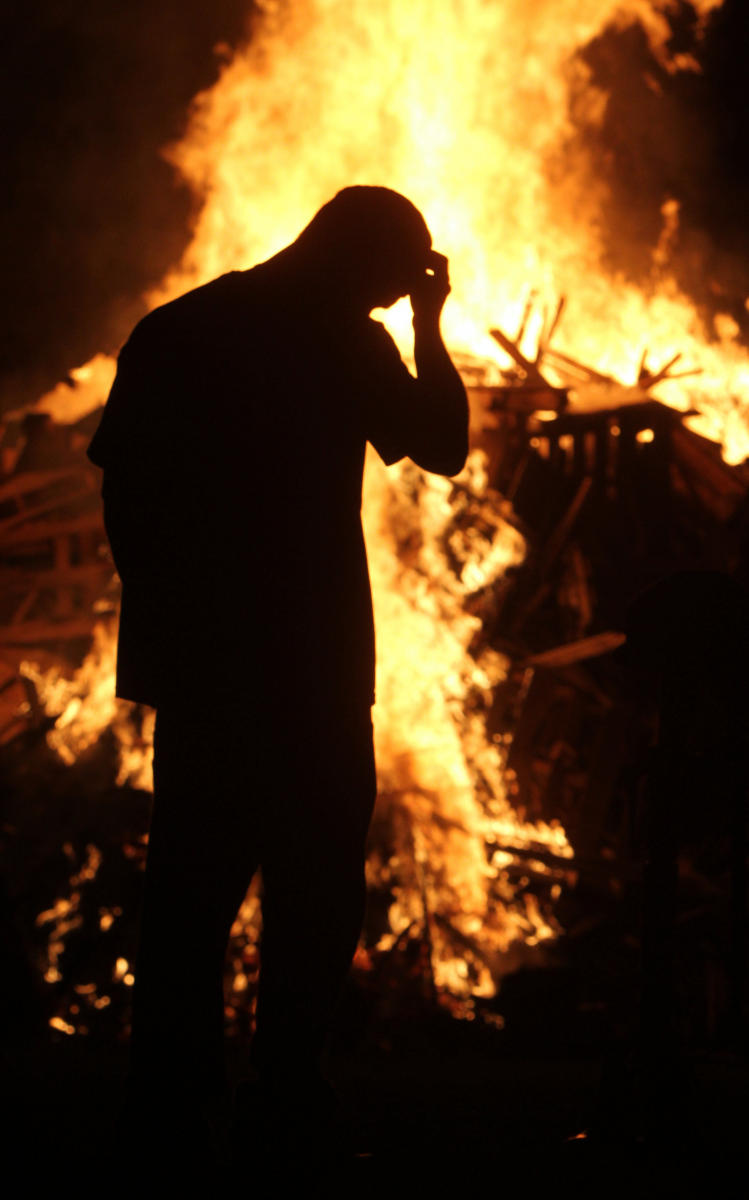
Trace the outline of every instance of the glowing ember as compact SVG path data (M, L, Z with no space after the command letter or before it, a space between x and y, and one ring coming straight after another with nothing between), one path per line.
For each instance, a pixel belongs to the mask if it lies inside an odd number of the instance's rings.
M65 940L68 934L82 925L83 918L80 912L81 888L95 878L101 863L101 853L96 846L90 845L86 847L87 857L81 867L71 875L69 882L71 890L69 896L58 899L51 908L38 914L36 918L36 926L41 927L49 926L47 946L47 961L43 971L45 981L51 984L57 983L63 978L58 965L65 948ZM68 1027L61 1017L54 1017L50 1022L51 1026L67 1033L75 1033L75 1027ZM69 859L73 857L72 847L67 844L62 848Z
M50 1027L67 1035L73 1035L76 1031L75 1027L62 1019L63 1018L55 1016L49 1019L49 1023Z

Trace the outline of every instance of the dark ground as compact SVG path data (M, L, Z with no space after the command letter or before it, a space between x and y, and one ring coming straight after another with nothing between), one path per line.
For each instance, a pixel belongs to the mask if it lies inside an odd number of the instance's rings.
M455 1184L470 1192L520 1186L526 1195L546 1194L547 1186L572 1188L584 1194L700 1195L706 1187L727 1196L745 1195L747 1064L734 1055L693 1058L688 1064L694 1095L688 1107L693 1127L682 1126L675 1140L664 1136L642 1141L630 1135L637 1127L637 1102L630 1113L632 1128L628 1136L595 1137L596 1120L602 1116L602 1064L598 1058L539 1057L529 1048L513 1047L506 1031L489 1030L461 1022L449 1021L398 1033L403 1043L397 1050L357 1053L331 1066L346 1108L356 1111L361 1143L369 1152L336 1169L325 1190L371 1189L399 1195L425 1186L436 1195L451 1195ZM6 1094L11 1102L6 1168L12 1164L60 1187L95 1187L101 1194L127 1180L129 1190L140 1190L133 1164L106 1151L115 1129L126 1065L125 1046L101 1046L80 1038L65 1038L26 1050L18 1046L5 1052ZM234 1166L237 1186L256 1181L257 1166L251 1145ZM230 1048L230 1069L238 1070L238 1055Z
M540 962L506 977L485 1012L504 1016L505 1026L455 1019L435 1001L422 971L418 940L376 962L375 969L355 972L340 1012L329 1072L369 1154L338 1168L335 1187L406 1193L425 1187L437 1196L518 1185L526 1195L546 1195L549 1184L586 1193L714 1194L721 1178L721 1195L745 1195L745 1187L729 1178L745 1172L749 1062L736 1034L705 1033L701 1005L707 986L704 920L714 929L716 913L683 925L684 947L677 946L683 992L694 997L694 1012L685 1004L685 1055L681 1072L667 1071L664 1084L644 1083L626 1065L637 1024L640 955L630 927L638 906L578 883L559 914L565 933ZM104 740L72 767L63 766L47 751L38 729L4 747L4 882L16 919L8 925L0 1000L0 1048L6 1103L4 1160L53 1187L139 1190L135 1145L112 1149L126 1077L128 989L113 979L113 964L120 955L132 962L146 822L150 796L112 786L111 749ZM81 923L65 935L59 984L44 984L38 972L52 928L36 917L77 887ZM81 1005L91 1034L68 1036L48 1028L52 1013L69 1013L76 983L93 980L113 1001L102 1011ZM239 1037L227 1038L227 1062L233 1083L243 1077L245 1051ZM73 885L91 843L102 849L102 863L92 880ZM249 1144L234 1169L241 1188L257 1174L256 1150ZM125 910L107 933L100 933L97 914L118 904Z

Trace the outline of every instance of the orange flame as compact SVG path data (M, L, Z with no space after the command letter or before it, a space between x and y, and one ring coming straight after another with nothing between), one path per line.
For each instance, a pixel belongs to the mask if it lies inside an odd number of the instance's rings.
M436 244L450 255L454 290L444 318L450 347L485 359L489 377L508 361L485 331L493 323L512 328L530 288L550 308L561 294L568 297L563 349L625 382L633 382L643 348L663 363L678 351L702 373L697 380L663 382L658 395L677 409L699 408L699 431L722 442L729 462L749 455L746 398L749 393L749 360L726 313L708 330L668 270L669 253L678 224L678 205L665 202L663 235L652 251L653 275L646 290L610 274L603 264L608 231L601 217L603 187L583 149L561 153L571 131L570 99L574 90L576 119L594 126L601 122L608 101L576 52L608 25L642 24L656 56L669 71L700 69L693 59L668 54L670 0L459 0L438 8L424 0L404 6L396 0L304 0L293 5L264 0L248 41L224 67L217 84L194 100L186 137L165 153L203 201L191 245L179 265L147 299L152 306L227 270L257 262L290 241L318 207L340 187L355 182L382 183L407 193L426 213ZM114 367L98 354L71 386L59 385L39 402L59 420L72 420L102 401ZM387 314L387 323L407 352L410 323L405 302ZM702 25L721 0L700 0L695 5ZM529 322L529 345L537 332Z

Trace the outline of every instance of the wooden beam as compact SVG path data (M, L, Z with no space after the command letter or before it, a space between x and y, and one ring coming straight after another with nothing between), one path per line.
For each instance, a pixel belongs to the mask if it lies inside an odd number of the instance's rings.
M620 632L608 631L535 654L524 660L527 666L552 668L557 667L565 667L584 660L605 654L617 649L626 642L626 635Z
M82 472L80 466L68 467L49 470L41 470L24 472L14 475L0 483L0 503L17 498L28 493L40 490L66 479L80 478Z
M554 390L551 384L547 382L536 365L525 357L514 342L498 328L492 328L489 332L494 339L525 373L529 381L549 390Z
M0 544L4 547L53 539L66 534L96 529L104 532L103 518L100 512L94 512L56 521L38 522L31 522L26 526L15 528L6 533L0 523Z
M47 620L34 620L15 625L0 626L0 645L36 645L42 642L56 640L67 640L91 636L96 619L96 615L92 613L90 617L78 617L58 622L51 622Z
M7 532L37 517L85 498L91 498L92 490L88 487L73 490L67 494L57 495L29 508L23 509L9 517L0 520L0 540L4 541Z
M26 567L0 567L0 589L8 590L33 587L41 589L90 584L98 583L102 578L116 575L113 564L102 560L102 562L41 570L33 570Z

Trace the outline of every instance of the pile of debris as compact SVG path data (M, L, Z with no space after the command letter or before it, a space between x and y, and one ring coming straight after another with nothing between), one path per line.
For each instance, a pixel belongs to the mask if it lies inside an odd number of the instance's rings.
M559 916L567 931L564 950L568 963L579 953L589 968L604 941L610 953L613 932L634 951L633 968L641 949L643 864L651 853L646 781L659 735L659 700L643 694L642 671L625 639L633 618L659 581L674 579L671 624L683 641L674 654L702 661L714 637L715 614L707 610L690 623L679 616L681 578L688 592L695 578L726 579L741 601L749 573L749 465L727 466L718 446L688 429L684 414L657 401L651 390L672 373L677 358L651 373L642 357L636 387L627 387L549 346L561 312L561 305L530 361L519 348L528 315L514 341L498 329L491 333L516 364L500 388L474 390L476 401L494 417L482 430L481 443L488 457L490 482L529 545L526 559L501 581L480 637L510 656L510 677L496 690L490 721L493 732L511 737L508 765L521 818L560 819L575 850L579 885ZM742 832L737 828L718 751L690 731L683 749L692 784L683 786L670 833L680 876L676 926L683 991L681 1018L691 1037L709 1041L717 1037L732 986L735 993L744 969L736 960L737 915L730 913ZM695 702L694 727L699 723L701 706L717 703L705 696ZM547 379L549 366L562 385Z

